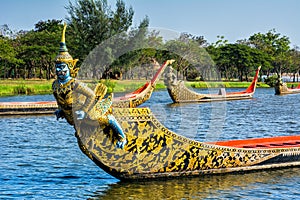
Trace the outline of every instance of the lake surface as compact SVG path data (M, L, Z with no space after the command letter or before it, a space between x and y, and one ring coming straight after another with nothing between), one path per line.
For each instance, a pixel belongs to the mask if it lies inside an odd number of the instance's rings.
M174 179L162 181L152 181L133 183L124 183L112 177L99 168L79 150L73 130L64 120L56 121L55 115L42 115L38 116L24 116L0 117L1 154L0 171L0 199L137 199L142 200L163 199L300 199L300 168L294 168L266 171L253 172L244 174L230 174L184 179ZM299 134L300 126L300 112L299 105L300 95L274 96L274 88L268 89L257 88L253 99L249 100L192 104L183 104L179 105L173 104L166 90L156 91L148 102L142 105L150 107L160 121L167 127L173 131L196 140L207 141L264 137ZM0 101L39 101L54 100L52 95L36 96L2 97ZM239 89L229 89L234 91Z

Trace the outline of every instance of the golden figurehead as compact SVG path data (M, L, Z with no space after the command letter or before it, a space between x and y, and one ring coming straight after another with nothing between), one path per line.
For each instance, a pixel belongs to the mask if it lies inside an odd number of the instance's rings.
M123 148L126 143L126 137L123 133L122 129L115 119L110 113L111 99L109 98L102 101L102 97L106 94L107 89L105 85L99 83L95 89L96 93L83 83L75 78L79 69L76 65L78 59L73 59L71 55L68 52L65 40L66 24L64 24L61 42L60 43L59 53L55 59L55 67L57 78L52 85L53 94L58 104L58 108L55 113L57 120L65 118L69 124L73 126L77 132L75 125L74 119L80 122L80 120L89 120L97 123L95 124L105 124L113 129L116 134L117 141L116 143L117 147Z

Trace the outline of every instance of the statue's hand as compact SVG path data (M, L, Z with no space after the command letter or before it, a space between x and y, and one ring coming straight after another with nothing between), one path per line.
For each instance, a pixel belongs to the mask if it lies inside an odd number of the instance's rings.
M81 120L84 119L85 115L86 117L86 113L84 111L80 110L79 111L75 111L76 117L77 115L77 120Z
M118 135L118 141L116 143L116 147L123 149L126 143L127 143L126 136L123 131L121 126L120 125L114 117L115 116L110 115L106 116L108 117L108 121L110 126Z
M59 118L62 118L63 120L64 116L64 112L62 110L58 109L53 113L56 115L56 119L59 120Z
M122 138L122 142L121 140L116 142L116 147L123 149L125 145L127 142L126 138Z

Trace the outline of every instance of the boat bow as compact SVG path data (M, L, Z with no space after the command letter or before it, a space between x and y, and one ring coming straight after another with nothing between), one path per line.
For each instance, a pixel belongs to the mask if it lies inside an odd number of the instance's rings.
M281 81L283 80L279 77L276 83L274 89L275 87L275 95L280 95L295 94L300 93L300 84L299 84L294 88L295 87L289 88L288 88L287 84Z
M154 90L159 79L164 71L166 67L174 62L174 60L167 60L167 61L163 63L151 80L146 83L142 86L133 92L127 94L123 96L114 98L113 101L113 107L127 108L131 108L139 106L150 98Z

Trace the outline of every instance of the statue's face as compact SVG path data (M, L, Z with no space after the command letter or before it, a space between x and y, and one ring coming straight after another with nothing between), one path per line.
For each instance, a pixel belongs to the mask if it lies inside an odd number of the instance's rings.
M70 76L70 71L68 67L68 64L67 64L63 62L61 63L56 63L56 73L59 79L61 80L65 80L69 78Z

